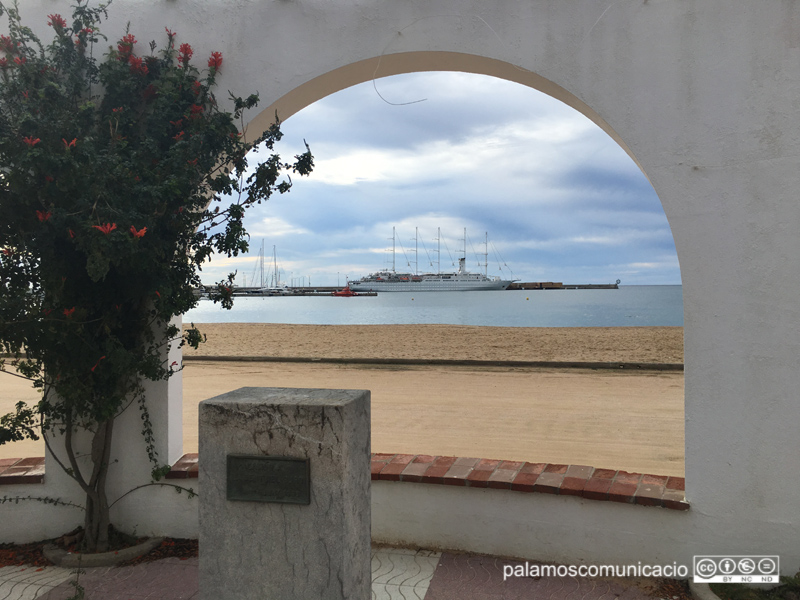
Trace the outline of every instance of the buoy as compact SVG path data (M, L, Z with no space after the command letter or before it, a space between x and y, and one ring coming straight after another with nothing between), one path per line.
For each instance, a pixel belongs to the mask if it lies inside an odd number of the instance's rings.
M529 297L526 297L526 301L529 300Z

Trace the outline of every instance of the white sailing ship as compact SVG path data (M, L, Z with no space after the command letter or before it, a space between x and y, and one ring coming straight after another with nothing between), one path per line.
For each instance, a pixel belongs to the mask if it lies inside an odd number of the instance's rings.
M466 270L466 228L464 232L464 257L459 258L458 271L449 273L398 273L395 269L395 232L393 227L392 269L376 272L357 280L348 282L350 289L357 292L416 292L504 290L515 280L508 280L497 277L490 277L485 273L474 273ZM486 261L485 266L488 270L488 234L486 244Z

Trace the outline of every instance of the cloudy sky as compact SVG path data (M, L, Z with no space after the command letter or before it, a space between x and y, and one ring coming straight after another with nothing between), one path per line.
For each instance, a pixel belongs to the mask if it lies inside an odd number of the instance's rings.
M530 88L494 78L456 73L420 73L380 79L344 90L308 107L282 124L285 137L279 150L286 158L301 151L304 137L311 146L317 166L311 178L296 180L292 191L252 210L245 224L252 237L250 256L235 259L217 258L202 272L206 284L238 269L238 284L251 284L262 239L270 260L275 245L282 282L297 285L337 285L391 265L392 227L396 227L396 270L414 272L415 227L418 231L418 272L437 271L437 228L441 228L441 271L450 271L463 251L463 230L467 227L467 266L470 271L482 270L485 234L489 234L489 274L526 281L557 281L575 283L680 284L680 273L671 232L658 197L633 161L605 133L576 111Z

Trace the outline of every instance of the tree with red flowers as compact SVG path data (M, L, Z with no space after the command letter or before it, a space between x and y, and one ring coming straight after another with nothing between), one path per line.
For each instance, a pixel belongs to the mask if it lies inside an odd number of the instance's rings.
M54 13L47 19L55 38L46 47L20 20L18 9L0 4L0 14L8 17L8 35L0 35L0 345L17 371L32 379L43 395L36 406L17 405L16 412L0 417L0 444L42 434L47 444L61 444L62 467L86 493L84 549L102 552L108 545L109 503L105 487L115 420L124 410L141 410L145 433L142 450L152 459L154 479L165 470L153 448L143 381L167 379L177 368L165 362L165 345L176 339L196 347L202 337L194 327L184 334L169 322L196 305L201 266L215 253L233 257L249 248L242 220L247 207L289 190L288 173L308 174L314 164L308 151L288 165L276 154L249 170L246 153L257 146L271 151L281 135L277 125L250 142L243 134L243 113L257 104L257 96L231 97L232 114L221 109L212 91L224 60L219 52L212 53L205 67L192 66L193 49L167 28L162 51L152 42L146 52L129 31L100 58L104 37L99 30L107 6L89 7L86 0L78 0L70 20ZM74 441L82 429L91 435L90 464L82 462ZM215 299L230 307L231 278L217 285Z

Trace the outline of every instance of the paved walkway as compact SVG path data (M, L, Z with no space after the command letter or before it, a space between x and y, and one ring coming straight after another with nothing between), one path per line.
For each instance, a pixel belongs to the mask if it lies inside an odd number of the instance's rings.
M557 600L578 598L582 600L647 600L660 598L656 591L648 591L628 581L562 577L522 578L509 577L504 582L504 567L520 563L488 557L412 550L374 548L372 554L372 600ZM198 585L198 559L171 558L130 567L86 569L78 581L85 590L85 600L178 600L199 598ZM0 567L0 600L66 600L76 593L74 570L53 567L17 567Z

